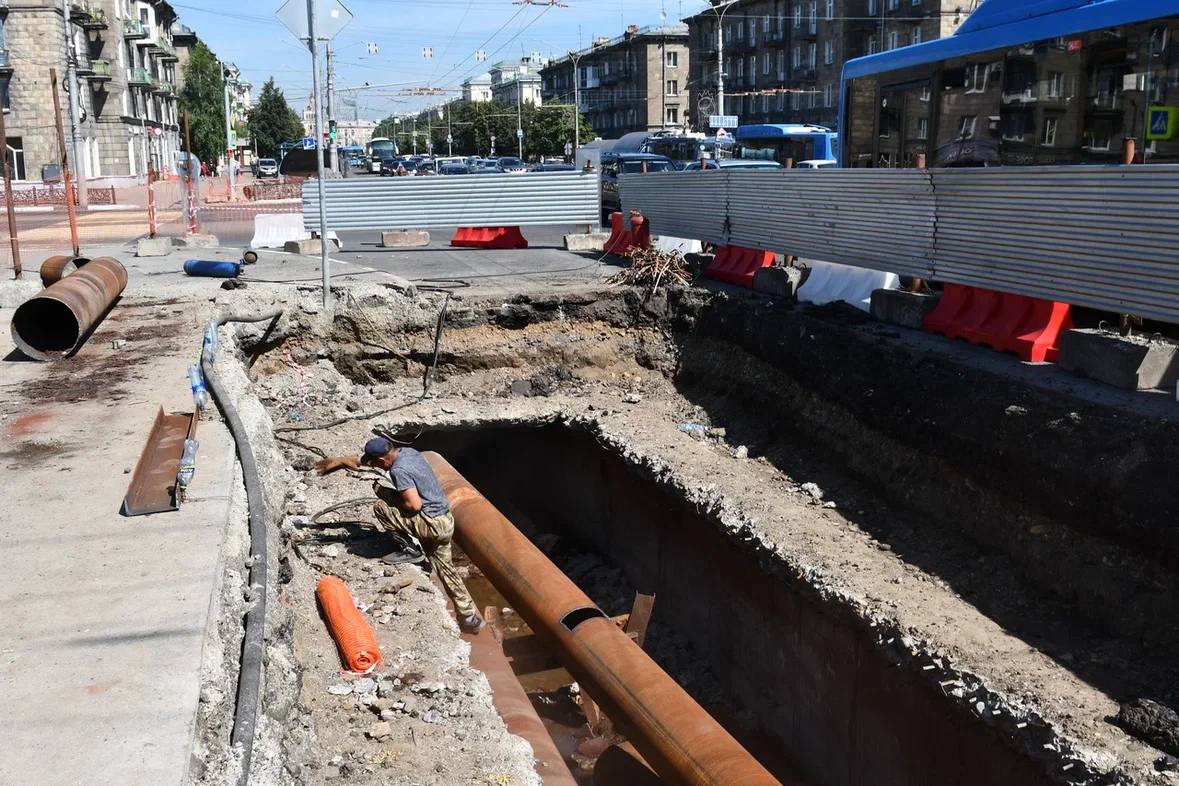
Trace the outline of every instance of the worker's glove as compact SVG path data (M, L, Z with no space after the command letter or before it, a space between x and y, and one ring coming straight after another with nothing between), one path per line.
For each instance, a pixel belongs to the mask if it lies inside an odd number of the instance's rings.
M325 475L338 470L344 466L343 462L338 459L330 458L326 458L320 460L315 463L314 467L319 475Z

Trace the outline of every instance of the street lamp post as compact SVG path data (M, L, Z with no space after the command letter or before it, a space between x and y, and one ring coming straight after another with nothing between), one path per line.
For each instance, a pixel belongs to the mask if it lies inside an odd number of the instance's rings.
M735 3L731 0L721 5L712 5L709 10L713 12L717 19L717 47L718 51L717 66L717 114L725 115L724 54L723 19L726 12L733 7Z
M523 144L522 113L522 93L523 85L518 74L516 79L517 91L517 134L519 154L519 158L524 161Z

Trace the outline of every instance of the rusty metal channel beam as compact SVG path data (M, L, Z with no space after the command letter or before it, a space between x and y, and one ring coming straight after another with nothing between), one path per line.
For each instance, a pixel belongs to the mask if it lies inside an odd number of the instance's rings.
M668 786L779 786L779 782L640 648L529 540L443 458L434 452L425 454L447 494L456 522L455 540L541 639L553 646L564 666L599 704Z
M92 260L76 271L53 284L20 306L13 315L11 331L14 342L27 357L39 360L61 359L77 349L86 336L100 321L127 285L126 269L116 260L104 257Z

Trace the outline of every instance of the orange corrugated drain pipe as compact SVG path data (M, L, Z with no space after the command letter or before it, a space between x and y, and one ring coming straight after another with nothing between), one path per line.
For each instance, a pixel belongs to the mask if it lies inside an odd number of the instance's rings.
M368 673L382 661L382 655L373 630L363 615L357 608L349 590L342 580L333 576L325 576L318 582L316 594L330 633L336 643L342 660L350 671Z

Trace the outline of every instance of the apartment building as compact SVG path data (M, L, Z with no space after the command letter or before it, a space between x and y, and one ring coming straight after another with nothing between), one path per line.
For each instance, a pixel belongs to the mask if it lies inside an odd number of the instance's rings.
M536 52L515 62L502 62L495 65L489 70L491 96L493 100L511 104L531 102L539 107L543 103L541 71L549 62Z
M0 6L0 79L8 137L8 156L15 181L40 181L47 166L59 163L50 69L56 69L66 135L71 136L71 102L75 110L78 161L73 162L75 171L92 179L141 175L149 162L166 171L173 169L173 154L180 147L176 117L176 52L169 33L177 15L163 0L72 0L65 6L58 0L26 0ZM70 83L70 62L74 63L75 81Z
M615 138L632 131L656 131L668 128L682 129L687 125L691 94L688 83L689 67L688 24L677 24L668 26L644 28L632 26L620 37L597 39L589 48L554 61L541 71L543 98L547 101L572 102L579 92L580 109L597 134L607 138ZM576 78L579 90L574 89Z
M471 103L478 103L489 102L492 98L491 84L492 80L490 73L483 74L469 78L462 83L462 100Z
M685 20L689 29L692 69L689 80L698 97L690 115L693 128L708 129L708 115L720 114L719 69L724 68L724 114L736 115L742 125L761 123L810 123L837 128L842 68L845 61L879 51L914 44L951 34L974 6L973 0L726 0L717 0L712 7Z

